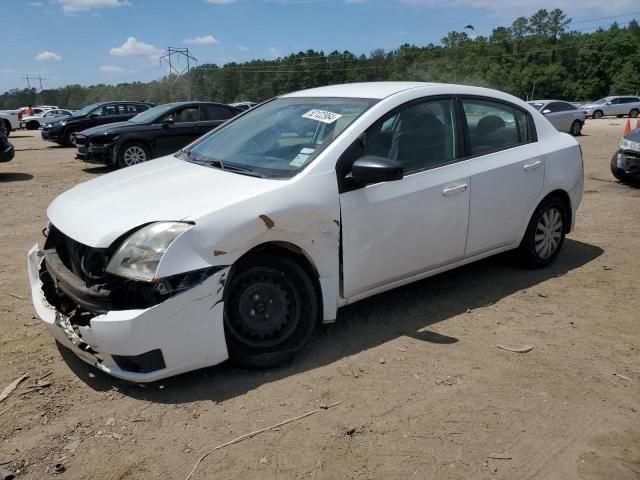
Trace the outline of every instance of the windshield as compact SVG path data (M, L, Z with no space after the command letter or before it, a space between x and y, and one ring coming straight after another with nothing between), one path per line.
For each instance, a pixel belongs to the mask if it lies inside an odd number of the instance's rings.
M545 105L544 103L536 102L528 102L529 104L530 105L534 107L535 109L539 110Z
M609 101L610 97L607 97L600 99L592 103L597 104L603 104Z
M200 141L185 154L190 161L207 164L238 171L252 172L260 176L275 178L291 178L305 167L345 129L376 102L376 100L351 98L295 98L276 99L252 110Z
M162 105L147 110L135 116L129 120L130 122L143 124L144 123L150 123L157 119L163 119L168 112L176 107L179 104L173 103Z
M88 114L93 110L101 105L101 103L96 103L87 106L77 111L72 114L74 116L83 116Z

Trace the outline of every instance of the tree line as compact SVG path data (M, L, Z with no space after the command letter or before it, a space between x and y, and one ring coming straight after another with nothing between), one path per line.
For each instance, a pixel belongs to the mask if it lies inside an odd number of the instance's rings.
M463 31L452 31L437 44L418 45L404 44L392 51L374 50L368 55L356 55L348 51L327 53L313 50L295 53L273 60L256 60L222 65L206 64L198 66L182 77L168 76L147 83L139 82L89 86L73 85L38 92L34 89L14 89L0 95L0 109L16 108L28 104L48 104L77 109L94 102L110 100L146 100L157 104L191 99L227 102L251 100L262 101L282 93L324 85L365 81L402 80L458 83L495 88L523 98L553 98L579 101L599 98L611 94L635 94L640 92L640 27L634 19L625 26L616 24L590 32L568 29L571 21L562 11L541 9L530 17L517 17L510 26L501 26L494 29L489 37L475 36L471 25Z

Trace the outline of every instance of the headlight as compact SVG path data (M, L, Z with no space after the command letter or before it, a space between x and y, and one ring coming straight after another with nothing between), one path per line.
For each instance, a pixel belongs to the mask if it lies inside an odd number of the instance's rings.
M150 281L154 280L160 262L168 247L184 232L191 228L190 224L178 222L157 222L142 228L134 233L118 248L107 267L107 271L112 274L143 281Z
M62 121L60 122L59 123L60 126L65 126L67 123L67 121Z
M634 142L623 137L620 141L619 144L619 148L623 150L629 150L640 151L640 143L636 142Z

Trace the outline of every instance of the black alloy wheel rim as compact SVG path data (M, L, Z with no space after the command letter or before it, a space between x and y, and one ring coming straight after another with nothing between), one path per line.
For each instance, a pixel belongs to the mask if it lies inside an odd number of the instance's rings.
M280 272L267 268L259 268L240 273L235 282L236 285L229 297L225 319L225 323L234 337L245 346L253 348L273 348L287 341L295 331L300 323L301 311L300 307L301 301L297 290L289 279Z

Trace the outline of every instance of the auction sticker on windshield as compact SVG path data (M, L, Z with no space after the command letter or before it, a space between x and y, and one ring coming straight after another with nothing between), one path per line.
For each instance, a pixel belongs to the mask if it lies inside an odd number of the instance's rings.
M319 121L328 124L332 124L337 120L342 117L342 115L328 111L316 109L314 109L302 115L303 118Z

